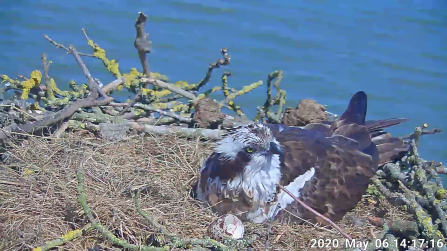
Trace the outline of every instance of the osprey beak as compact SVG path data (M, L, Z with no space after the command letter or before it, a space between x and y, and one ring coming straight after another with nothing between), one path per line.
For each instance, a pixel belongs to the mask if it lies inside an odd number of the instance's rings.
M278 154L281 158L284 154L283 153L283 150L280 145L275 143L276 142L270 142L270 146L269 151L273 154Z

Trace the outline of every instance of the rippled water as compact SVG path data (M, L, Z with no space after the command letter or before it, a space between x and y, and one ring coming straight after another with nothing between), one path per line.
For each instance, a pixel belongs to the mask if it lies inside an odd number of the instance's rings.
M231 71L233 75L228 82L232 87L240 87L259 80L265 81L269 72L278 69L285 71L282 85L288 92L288 106L294 106L303 98L312 98L328 106L329 111L340 113L344 110L352 94L362 89L369 96L368 119L396 117L406 117L413 120L391 130L392 134L406 134L423 123L443 129L446 133L423 137L420 152L424 158L447 162L447 117L445 96L447 92L447 4L444 0L404 1L343 1L295 1L291 0L275 1L166 1L120 1L116 0L102 1L21 1L1 0L0 5L0 73L15 76L19 74L29 74L32 70L41 68L40 54L45 51L52 62L50 73L59 84L66 87L70 79L80 82L85 81L81 71L72 57L47 42L42 35L46 34L58 42L77 46L79 51L91 53L80 28L85 28L92 39L107 51L109 58L119 59L121 71L126 73L132 67L141 67L133 44L135 35L134 24L138 11L142 11L149 16L147 27L154 48L149 57L151 69L169 76L171 81L184 80L197 83L204 76L209 63L220 58L219 48L228 47L232 65L215 71L209 86L220 84L220 77L223 71ZM263 104L266 87L262 87L236 100L251 117L257 112L254 104ZM87 57L86 61L93 75L106 83L114 79L104 69L100 61Z

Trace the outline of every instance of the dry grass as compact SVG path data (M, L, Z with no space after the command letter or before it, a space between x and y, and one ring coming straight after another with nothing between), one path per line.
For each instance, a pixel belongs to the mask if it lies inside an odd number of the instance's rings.
M86 176L84 183L89 205L94 215L104 226L118 237L135 244L146 244L150 235L157 231L146 220L137 213L129 189L142 185L149 185L147 191L142 194L140 200L141 208L152 215L171 231L185 237L201 238L205 236L207 226L217 217L190 197L190 191L198 176L199 167L210 153L212 144L205 143L198 140L189 140L168 136L135 136L126 140L110 142L97 139L89 140L84 136L69 134L67 138L52 141L36 137L17 143L11 143L8 152L10 158L0 168L0 250L26 250L56 238L72 230L81 228L88 222L77 200L76 173L83 155L87 158L85 166ZM298 224L274 222L270 236L270 248L274 250L310 250L311 239L339 239L342 244L344 240L337 231L308 224ZM408 216L385 202L375 203L370 198L366 198L339 223L354 239L373 239L373 234L379 234L381 229L369 225L366 216L384 213L386 219L402 219ZM68 243L63 246L65 250L88 250L96 245L107 250L121 250L112 245L94 229L84 236ZM268 225L246 224L246 238L258 238L254 243L254 249L264 249Z

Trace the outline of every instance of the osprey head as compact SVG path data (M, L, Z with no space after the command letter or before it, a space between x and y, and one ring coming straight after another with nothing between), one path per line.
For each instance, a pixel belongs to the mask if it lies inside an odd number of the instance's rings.
M202 201L208 206L213 205L212 209L221 214L232 212L238 215L245 212L247 218L256 222L260 222L265 220L267 216L266 212L263 208L270 202L274 200L277 192L277 185L281 178L280 164L283 154L281 146L274 136L276 131L272 131L268 125L260 124L252 124L231 129L225 137L218 142L213 152L204 163L201 169L201 174L197 186L197 198Z
M221 154L220 155L223 160L235 160L240 158L247 160L247 162L255 161L262 165L273 155L279 155L280 158L283 154L283 151L278 141L274 138L270 129L266 125L260 124L250 124L250 125L233 129L225 138L218 142L214 152Z

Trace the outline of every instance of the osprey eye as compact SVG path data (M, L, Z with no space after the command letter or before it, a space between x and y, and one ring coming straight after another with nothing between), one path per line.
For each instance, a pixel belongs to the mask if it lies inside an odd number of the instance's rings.
M245 148L246 152L251 153L253 152L253 148L247 147Z

